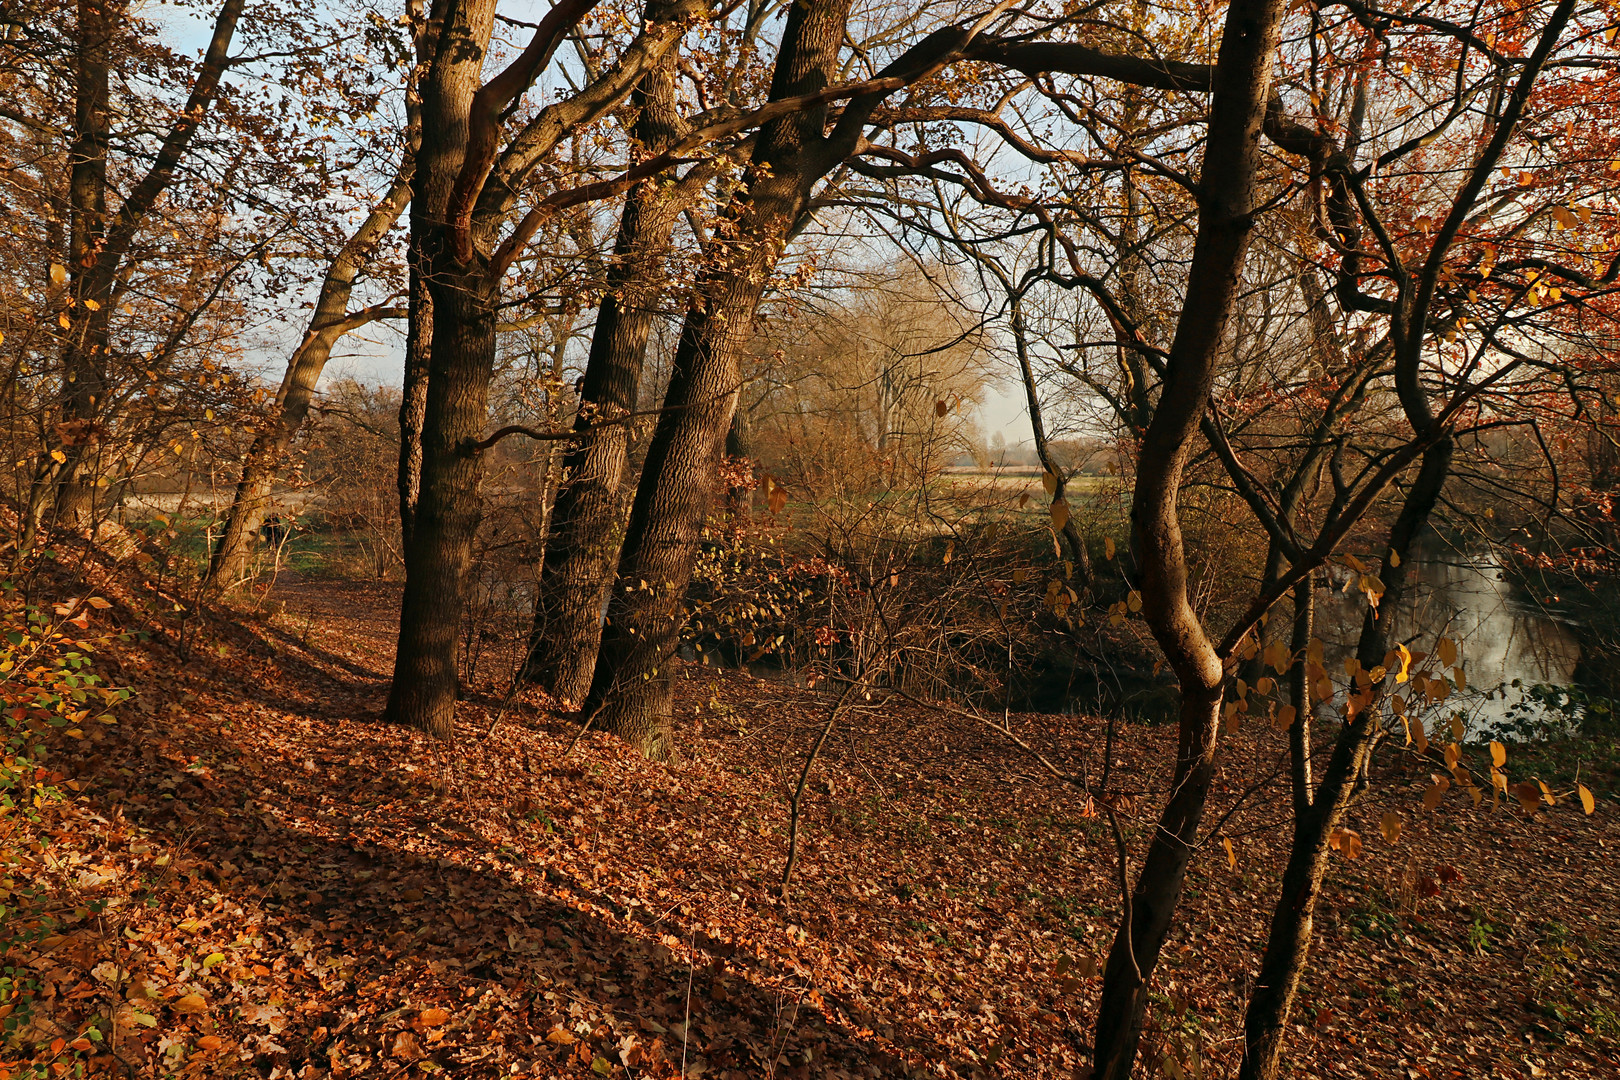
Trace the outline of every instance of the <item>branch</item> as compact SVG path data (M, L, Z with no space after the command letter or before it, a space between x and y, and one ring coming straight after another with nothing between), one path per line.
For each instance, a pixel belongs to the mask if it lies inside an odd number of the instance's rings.
M516 60L474 94L469 113L466 155L450 198L448 212L454 256L464 265L472 261L471 219L475 203L498 156L501 112L524 93L553 54L562 37L595 7L600 0L559 0L538 25L529 44Z

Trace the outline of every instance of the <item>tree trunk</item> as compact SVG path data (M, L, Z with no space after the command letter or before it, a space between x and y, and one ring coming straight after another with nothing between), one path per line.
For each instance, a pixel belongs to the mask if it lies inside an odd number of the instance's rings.
M1212 780L1225 670L1191 605L1188 593L1186 555L1179 519L1180 479L1207 406L1252 228L1256 163L1283 5L1279 0L1239 0L1230 5L1214 75L1206 154L1201 172L1197 233L1184 302L1171 348L1158 406L1143 438L1131 514L1144 614L1181 687L1178 746L1169 799L1156 826L1105 968L1094 1046L1095 1080L1127 1080L1134 1064L1147 1009L1148 984L1176 909Z
M245 0L223 0L187 99L159 145L148 170L128 190L115 215L106 209L110 41L128 14L122 0L79 0L79 49L76 74L75 138L70 154L70 294L73 299L62 360L64 382L59 422L47 437L47 460L29 508L34 525L50 501L48 484L54 483L57 520L87 524L101 478L95 465L99 417L106 404L108 355L114 289L130 246L170 183L218 89Z
M488 387L494 366L496 296L481 264L459 274L453 264L438 266L429 286L433 300L434 330L421 439L421 474L410 544L405 553L406 579L393 681L387 708L388 719L420 728L442 738L451 737L458 684L456 663L457 633L480 512L482 455L472 450L486 423Z
M655 180L635 187L626 200L582 386L581 403L575 427L584 434L567 450L541 569L536 610L524 675L559 699L579 704L588 692L600 642L602 609L618 555L619 492L629 456L630 425L593 426L634 413L650 330L664 282L662 262L684 203ZM678 136L680 124L675 108L673 55L645 78L635 97L639 112L633 133L647 152L660 152Z
M343 334L389 312L375 309L351 315L348 308L355 281L375 247L393 226L409 201L411 164L408 157L397 180L335 257L326 274L305 338L292 356L264 426L251 444L235 496L211 561L209 577L212 588L229 590L246 577L258 531L278 469L304 420L332 349Z
M1308 763L1301 769L1300 755L1309 753L1308 735L1303 746L1294 744L1296 814L1289 854L1262 961L1245 1016L1245 1050L1239 1080L1273 1080L1278 1075L1285 1032L1308 957L1314 931L1314 914L1329 856L1329 838L1351 804L1381 726L1376 694L1373 703L1359 712L1339 735L1319 787L1310 794ZM1390 631L1393 613L1403 596L1408 578L1410 550L1428 523L1450 470L1454 443L1447 437L1425 452L1416 478L1391 530L1388 548L1400 557L1399 566L1387 559L1380 575L1386 590L1380 601L1381 619L1370 608L1358 642L1357 657L1366 669L1381 665L1391 644ZM1295 724L1305 723L1308 714L1302 710ZM1303 801L1299 788L1302 780L1307 787Z
M70 148L69 193L70 220L69 293L74 302L67 312L71 324L67 329L62 366L66 382L60 420L49 447L61 449L67 459L57 474L56 513L58 522L88 523L94 498L93 429L106 393L106 367L114 278L101 264L107 219L110 68L109 51L115 27L125 14L118 0L79 0L74 140Z
M689 309L674 361L671 380L637 488L585 711L594 721L654 759L670 751L670 683L688 585L721 444L734 409L739 379L738 355L770 275L814 185L847 151L829 149L825 108L815 106L764 125L756 148L750 185L727 209L733 228L718 228L708 250L694 305ZM791 7L770 89L772 100L821 90L834 78L850 0L811 0Z
M413 302L422 291L430 303L431 324L414 309L406 364L426 358L425 370L417 369L402 409L402 465L419 430L420 467L404 552L406 574L394 671L386 712L387 720L421 728L441 738L452 737L457 684L456 650L465 579L478 519L483 459L472 448L482 434L494 357L498 282L490 280L487 257L475 252L466 260L457 259L447 210L467 153L470 113L494 19L494 0L440 1L429 19L438 26L432 62L422 83L422 135L411 207ZM407 411L420 394L420 426L410 431ZM408 469L401 467L402 511L410 498Z
M1019 362L1036 452L1044 470L1056 479L1050 502L1055 506L1061 501L1070 512L1065 515L1061 533L1072 564L1076 569L1082 589L1091 589L1093 582L1093 572L1088 550L1072 510L1066 499L1068 478L1052 454L1045 429L1043 411L1028 352L1027 336L1020 301L1015 299L1012 306L1012 321L1015 349Z

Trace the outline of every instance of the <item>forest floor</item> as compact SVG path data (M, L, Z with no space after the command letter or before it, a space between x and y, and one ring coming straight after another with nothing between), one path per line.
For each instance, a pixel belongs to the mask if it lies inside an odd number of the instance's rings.
M46 884L55 915L34 944L12 946L10 976L34 984L0 1072L16 1076L30 1061L56 1075L363 1077L709 1076L716 1077L1082 1076L1103 957L1121 904L1109 819L988 725L915 705L874 699L840 717L810 783L800 862L787 900L779 896L791 786L830 705L827 694L694 667L680 673L675 761L648 764L605 735L587 735L569 755L575 721L484 685L462 704L453 746L380 723L398 598L395 588L325 581L278 584L279 612L194 620L182 658L168 600L150 586L105 578L90 585L115 603L96 624L148 630L148 639L102 648L101 673L137 692L112 724L52 754L69 798L46 811L36 859L11 870ZM1620 893L1613 871L1620 807L1604 790L1590 819L1568 798L1536 815L1474 807L1455 791L1434 813L1421 808L1427 777L1384 762L1353 817L1365 844L1357 860L1337 856L1325 887L1315 952L1288 1044L1290 1077L1620 1076ZM1241 1012L1275 894L1284 813L1275 784L1246 795L1274 763L1281 736L1258 724L1231 736L1211 821L1219 830L1192 866L1181 920L1159 969L1142 1076L1232 1076L1241 1045ZM1156 808L1173 732L1125 725L1117 733L1109 782L1139 814ZM1011 715L1012 730L1064 767L1100 778L1108 726L1093 717ZM1395 809L1405 826L1396 845L1379 834L1380 815ZM1146 827L1126 813L1125 839L1138 855Z

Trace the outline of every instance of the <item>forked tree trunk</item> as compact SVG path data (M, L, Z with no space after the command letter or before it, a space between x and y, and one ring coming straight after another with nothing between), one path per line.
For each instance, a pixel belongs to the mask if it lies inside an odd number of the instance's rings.
M765 125L760 135L750 187L727 209L732 228L720 227L708 250L696 300L685 321L666 394L636 492L585 711L601 727L615 733L650 758L663 758L670 751L671 676L683 618L684 600L722 445L739 387L739 356L770 274L815 182L848 151L831 150L824 134L825 109L817 106ZM770 91L774 100L826 88L835 74L850 0L809 0L791 7Z
M1351 804L1381 725L1377 695L1340 733L1318 787L1310 789L1307 712L1301 708L1291 742L1294 771L1295 818L1288 859L1270 925L1267 945L1245 1015L1245 1050L1239 1080L1272 1080L1278 1075L1285 1033L1314 934L1314 915L1330 856L1329 839ZM1388 546L1400 559L1385 561L1380 577L1386 588L1379 605L1383 617L1369 609L1358 643L1357 657L1366 670L1382 665L1392 643L1390 633L1394 612L1402 600L1408 580L1411 548L1428 524L1450 471L1453 443L1448 437L1425 452L1417 475L1391 531Z
M1237 0L1229 8L1213 79L1207 147L1200 180L1197 236L1183 306L1171 348L1157 408L1143 438L1132 505L1133 546L1139 569L1144 614L1181 687L1177 756L1168 801L1155 828L1106 964L1094 1043L1095 1080L1128 1080L1135 1060L1148 1006L1148 983L1173 920L1212 781L1224 676L1223 665L1190 603L1178 501L1182 473L1207 406L1252 228L1256 163L1283 5L1279 0Z
M1378 609L1368 608L1356 654L1365 670L1386 664L1394 612L1403 599L1411 567L1411 549L1428 524L1451 470L1455 444L1452 435L1439 427L1421 378L1421 361L1428 333L1430 312L1443 275L1447 254L1526 111L1539 75L1575 10L1577 0L1560 0L1549 15L1488 140L1459 187L1419 274L1403 276L1390 334L1395 354L1395 384L1402 409L1416 436L1432 439L1391 530L1387 548L1399 558L1385 559L1381 575L1385 590ZM1354 798L1381 729L1380 708L1384 683L1374 684L1361 710L1341 729L1322 779L1305 813L1296 813L1290 852L1257 983L1245 1016L1245 1052L1239 1080L1274 1080L1279 1072L1284 1034L1309 953L1321 881L1327 865L1330 838Z
M251 563L257 534L278 470L304 421L333 346L346 333L393 311L377 308L351 314L348 310L354 284L374 248L395 223L411 197L409 160L400 175L330 264L303 342L294 352L263 427L250 446L236 492L210 563L209 578L213 588L228 590L244 579Z
M601 612L619 552L619 493L629 456L630 428L624 423L596 426L634 413L656 303L663 291L663 261L684 203L658 181L647 181L633 189L626 200L581 390L581 405L575 427L582 434L566 453L541 568L536 609L523 676L562 700L581 703L589 690L601 636ZM673 55L645 78L634 99L640 111L634 129L637 140L650 152L663 151L678 135L680 124L675 108Z

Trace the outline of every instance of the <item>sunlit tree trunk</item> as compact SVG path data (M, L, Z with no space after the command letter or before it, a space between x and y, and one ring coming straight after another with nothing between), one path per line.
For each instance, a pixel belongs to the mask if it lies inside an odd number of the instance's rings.
M602 607L619 553L620 488L629 458L630 425L614 422L635 411L650 330L664 286L663 265L683 204L666 186L650 180L633 189L626 200L581 390L581 405L575 427L582 435L567 450L541 568L538 600L524 675L560 699L580 703L588 692L600 642ZM677 136L680 125L675 109L674 63L667 61L644 79L634 98L639 110L633 134L648 152L663 151Z
M824 138L825 109L817 106L765 125L754 158L754 178L728 211L731 224L716 229L694 303L686 316L665 398L634 499L585 711L596 724L617 734L650 758L664 757L670 750L671 675L683 617L684 599L721 448L739 388L739 352L747 340L758 302L813 186L843 153L829 154ZM808 93L828 86L834 76L848 12L848 0L814 0L791 7L770 91L773 100Z
M333 347L344 334L381 316L397 314L389 309L370 309L352 314L347 310L356 280L375 247L395 223L410 199L410 162L328 267L305 337L291 357L281 385L261 429L250 446L239 483L210 563L210 581L215 588L231 589L247 575L257 535L278 470L303 423Z

